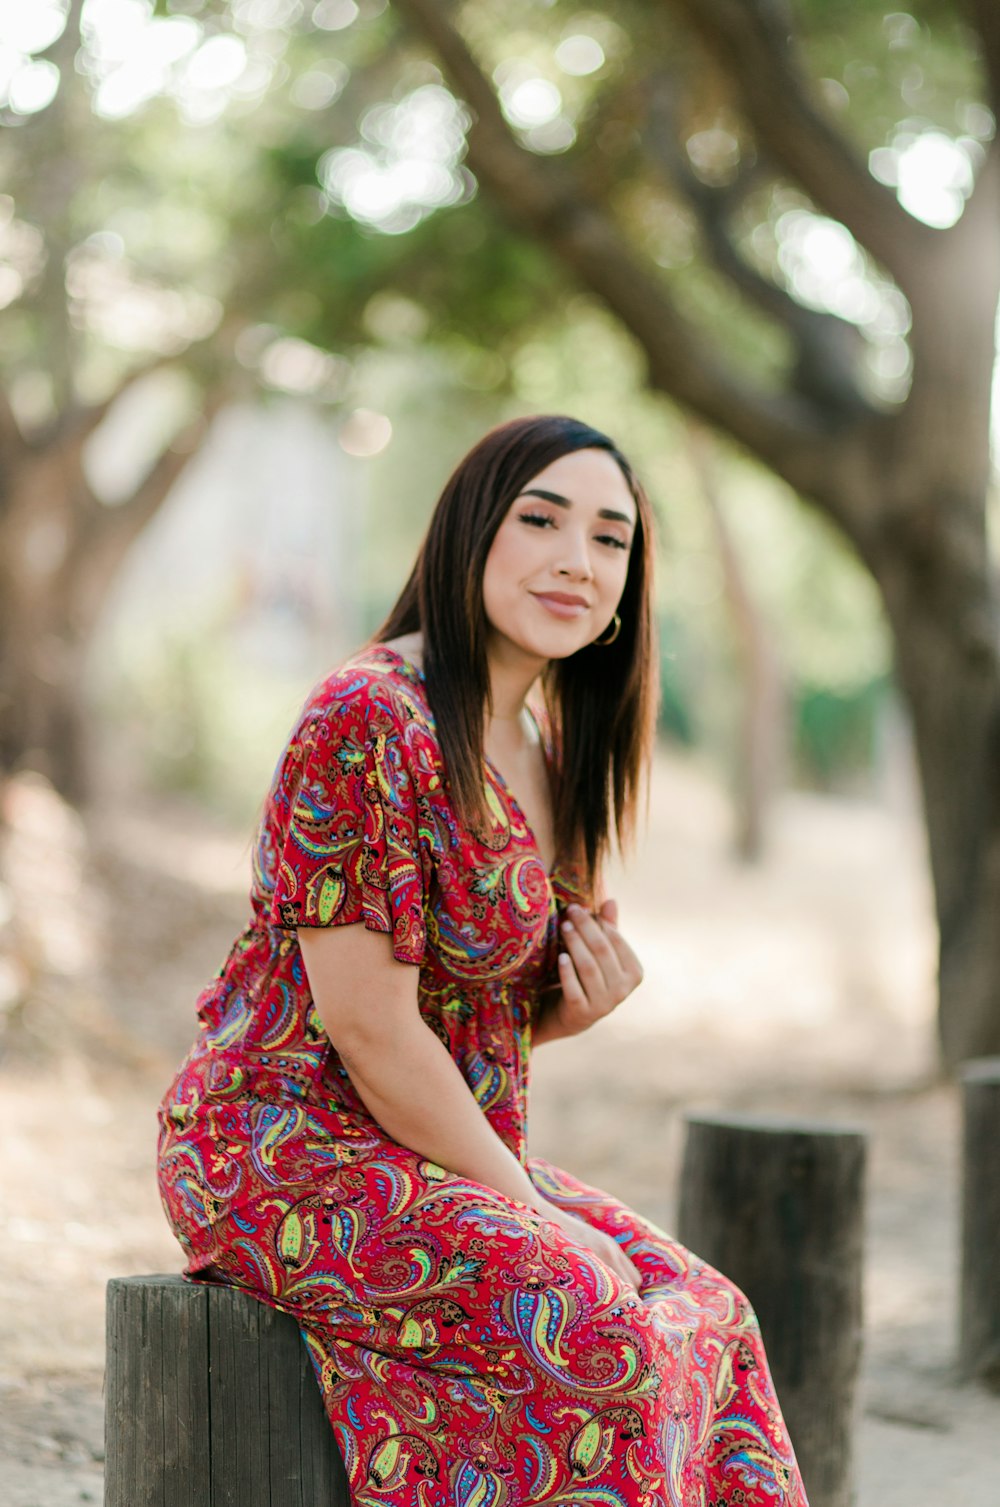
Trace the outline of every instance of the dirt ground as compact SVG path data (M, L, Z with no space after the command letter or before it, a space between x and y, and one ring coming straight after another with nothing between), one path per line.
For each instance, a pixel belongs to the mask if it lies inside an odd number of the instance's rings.
M640 853L614 881L623 927L644 960L645 983L614 1015L582 1038L540 1048L533 1060L530 1149L613 1191L669 1229L673 1221L685 1111L705 1108L734 1109L859 1125L870 1133L863 1372L858 1430L858 1507L945 1507L996 1501L1000 1399L955 1381L958 1107L955 1089L936 1078L932 1045L934 939L922 837L909 796L889 806L797 794L784 796L773 813L767 860L749 868L731 859L729 809L713 782L692 763L664 755L658 763L649 831ZM180 1254L159 1211L153 1176L154 1106L192 1032L194 995L216 970L247 915L248 833L228 830L184 802L105 799L82 822L54 799L44 782L28 777L9 783L2 799L10 827L0 899L0 1018L7 1021L0 1067L0 1221L6 1258L0 1271L0 1496L5 1507L60 1507L101 1499L104 1284L114 1274L180 1270Z

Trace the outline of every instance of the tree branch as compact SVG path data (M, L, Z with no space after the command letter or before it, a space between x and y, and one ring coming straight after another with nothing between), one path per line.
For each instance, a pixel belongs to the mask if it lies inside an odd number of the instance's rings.
M920 285L926 252L934 253L942 234L916 220L903 209L893 193L870 174L861 156L817 104L794 41L790 8L785 0L665 0L669 7L681 11L727 72L738 91L748 119L761 146L809 194L819 209L844 224L861 244L890 271L908 296ZM984 10L992 0L977 0Z
M79 455L90 438L120 398L145 379L166 368L177 365L195 369L204 368L203 379L209 387L220 373L230 371L234 356L234 347L238 335L246 327L247 321L242 315L230 313L208 334L191 341L180 350L157 354L128 371L113 390L97 403L71 405L56 417L41 442L60 450L66 455Z
M48 46L34 53L35 59L44 59L54 61L61 69L67 65L72 67L76 51L81 43L80 23L85 0L70 0L63 29Z
M796 393L767 394L734 374L678 309L663 284L633 253L604 206L588 200L564 161L536 156L518 143L503 117L494 91L438 0L395 0L395 7L433 48L456 92L475 114L468 135L470 168L520 227L533 234L618 316L646 352L651 383L761 457L796 488L815 490L839 441L831 443L823 411Z
M960 219L954 228L958 239L971 235L975 237L986 236L995 244L1000 228L1000 138L995 136L986 146L984 158L977 173L975 182Z
M0 524L8 516L15 503L16 493L16 478L30 451L30 447L22 432L6 391L0 385Z
M1000 11L995 0L966 0L966 7L971 22L978 34L981 44L984 67L989 87L990 102L995 117L1000 117Z
M130 498L115 507L100 507L113 528L118 520L125 520L133 538L152 518L183 471L202 445L213 420L228 398L227 389L219 388L204 401L198 413L159 455Z
M223 384L208 395L197 415L157 458L130 498L120 505L106 506L91 499L86 518L75 534L74 549L81 563L76 613L89 622L96 612L121 561L133 542L156 514L180 476L201 448L213 420L229 398L228 388Z
M13 460L16 464L29 448L29 443L23 434L6 390L0 385L0 464L7 468Z
M758 162L743 166L733 182L723 187L712 187L696 176L682 142L675 92L663 73L653 73L644 85L649 123L643 138L652 158L684 198L696 217L708 254L719 270L746 296L787 330L799 353L791 386L848 421L873 411L856 380L863 338L852 324L834 315L805 307L746 260L732 239L728 224L754 182L762 176Z
M184 359L187 351L160 355L128 372L116 387L99 402L85 405L73 404L58 415L46 438L48 443L68 453L82 450L87 441L105 419L112 408L124 394L153 373Z

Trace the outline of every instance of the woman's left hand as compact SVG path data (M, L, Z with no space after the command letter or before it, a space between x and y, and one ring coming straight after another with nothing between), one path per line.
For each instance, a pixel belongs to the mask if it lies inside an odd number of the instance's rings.
M617 903L607 898L595 914L576 904L569 905L561 927L563 950L559 957L560 1000L544 1017L538 1029L538 1039L553 1039L578 1034L615 1009L637 986L643 975L638 958L617 928Z

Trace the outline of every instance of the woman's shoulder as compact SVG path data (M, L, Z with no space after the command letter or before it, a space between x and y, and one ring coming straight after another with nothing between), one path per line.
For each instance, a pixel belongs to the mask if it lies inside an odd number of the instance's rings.
M341 718L367 725L375 722L383 732L426 721L421 674L418 667L390 645L370 642L356 650L327 673L314 685L303 706L300 721L304 724Z

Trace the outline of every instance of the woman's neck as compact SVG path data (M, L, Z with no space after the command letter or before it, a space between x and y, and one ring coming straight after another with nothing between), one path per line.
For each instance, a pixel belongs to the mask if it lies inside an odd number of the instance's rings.
M493 639L486 648L493 711L484 718L484 734L487 742L493 742L497 746L523 746L530 723L525 718L526 697L545 667L546 661L536 656L531 656L508 641ZM418 630L390 639L387 643L420 669L424 667L422 635Z

